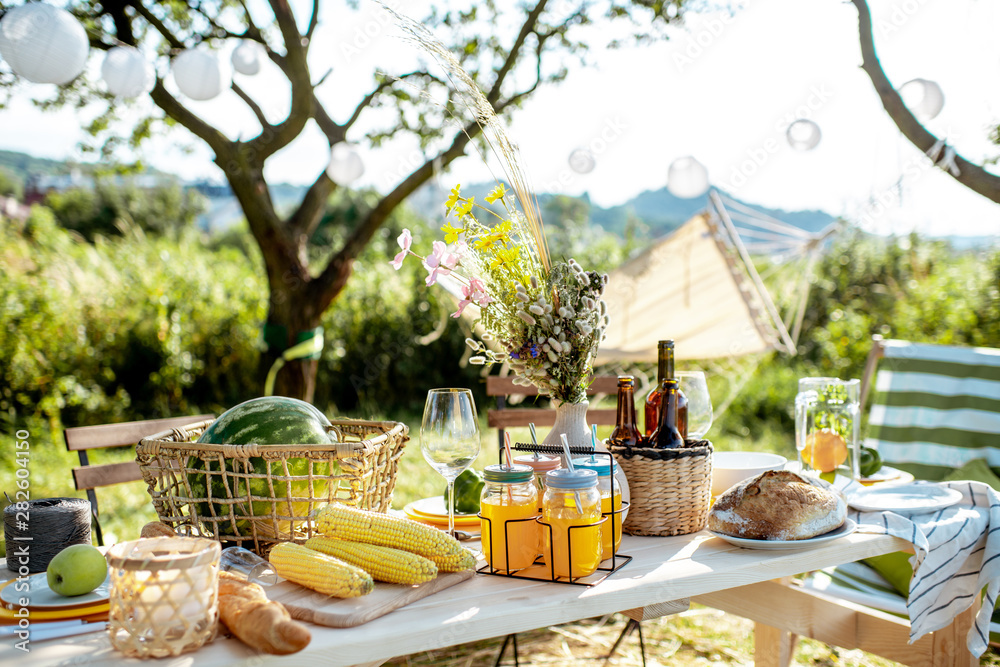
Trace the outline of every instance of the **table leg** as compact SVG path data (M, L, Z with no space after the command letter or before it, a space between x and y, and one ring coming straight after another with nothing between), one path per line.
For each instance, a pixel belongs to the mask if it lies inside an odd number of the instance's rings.
M754 623L754 661L755 667L790 667L799 635L760 623Z

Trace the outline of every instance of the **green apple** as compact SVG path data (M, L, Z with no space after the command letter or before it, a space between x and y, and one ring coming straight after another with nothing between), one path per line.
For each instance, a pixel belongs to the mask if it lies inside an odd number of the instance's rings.
M77 544L64 548L50 562L47 569L47 581L50 589L57 594L68 597L78 596L91 592L105 581L108 571L108 565L104 555L96 548L87 544Z

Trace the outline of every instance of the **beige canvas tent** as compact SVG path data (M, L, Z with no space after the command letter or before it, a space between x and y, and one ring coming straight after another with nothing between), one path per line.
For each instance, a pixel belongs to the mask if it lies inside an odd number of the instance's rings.
M773 303L730 216L730 211L717 192L711 192L709 210L695 216L675 231L611 273L606 297L611 321L605 342L599 350L597 363L655 361L658 340L670 338L675 341L677 359L703 360L738 357L774 349L793 355L808 284L803 273L802 296L791 333ZM756 234L778 239L781 232L790 233L789 243L814 258L821 243L833 230L813 235L775 220L764 220L758 213L750 224L763 225L767 230Z

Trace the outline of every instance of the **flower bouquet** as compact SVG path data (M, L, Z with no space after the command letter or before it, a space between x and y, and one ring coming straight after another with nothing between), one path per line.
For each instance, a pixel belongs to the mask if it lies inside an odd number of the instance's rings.
M428 272L426 285L434 285L440 277L451 276L460 283L463 297L453 317L460 317L470 304L479 307L484 340L465 339L476 354L469 362L480 365L506 362L515 373L514 383L521 386L535 385L540 393L564 403L583 403L596 352L603 339L609 316L602 298L608 276L585 270L573 258L551 266L539 218L533 223L518 207L502 182L485 199L487 204L500 204L501 213L475 202L475 197L463 197L457 185L446 202L448 220L442 228L445 241L433 241L431 254L422 257L411 250L413 239L408 229L397 238L402 250L391 263L398 269L409 253L421 259Z
M455 318L471 306L478 308L483 340L466 339L476 353L469 361L483 365L506 362L515 374L515 384L534 387L557 402L557 421L550 438L560 430L562 406L583 407L577 426L561 430L584 434L569 437L572 445L590 444L585 421L586 395L595 356L609 321L602 297L608 276L586 271L574 259L551 263L536 199L519 164L519 149L509 138L489 101L450 51L421 25L388 9L406 36L429 54L444 68L458 98L456 108L471 114L493 156L497 158L512 191L497 177L497 186L480 205L473 197L464 197L456 185L447 201L443 240L434 240L431 252L424 257L410 250L414 239L406 229L398 238L402 250L391 263L398 269L409 253L420 258L428 272L427 286L443 278L460 282L462 297Z

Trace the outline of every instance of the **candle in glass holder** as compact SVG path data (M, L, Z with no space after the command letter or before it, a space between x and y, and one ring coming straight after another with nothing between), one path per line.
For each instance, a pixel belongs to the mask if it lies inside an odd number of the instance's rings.
M159 537L118 544L109 549L107 557L111 570L111 586L108 630L112 645L127 655L137 657L166 657L197 649L214 636L218 614L218 578L220 551L219 542L198 538Z

